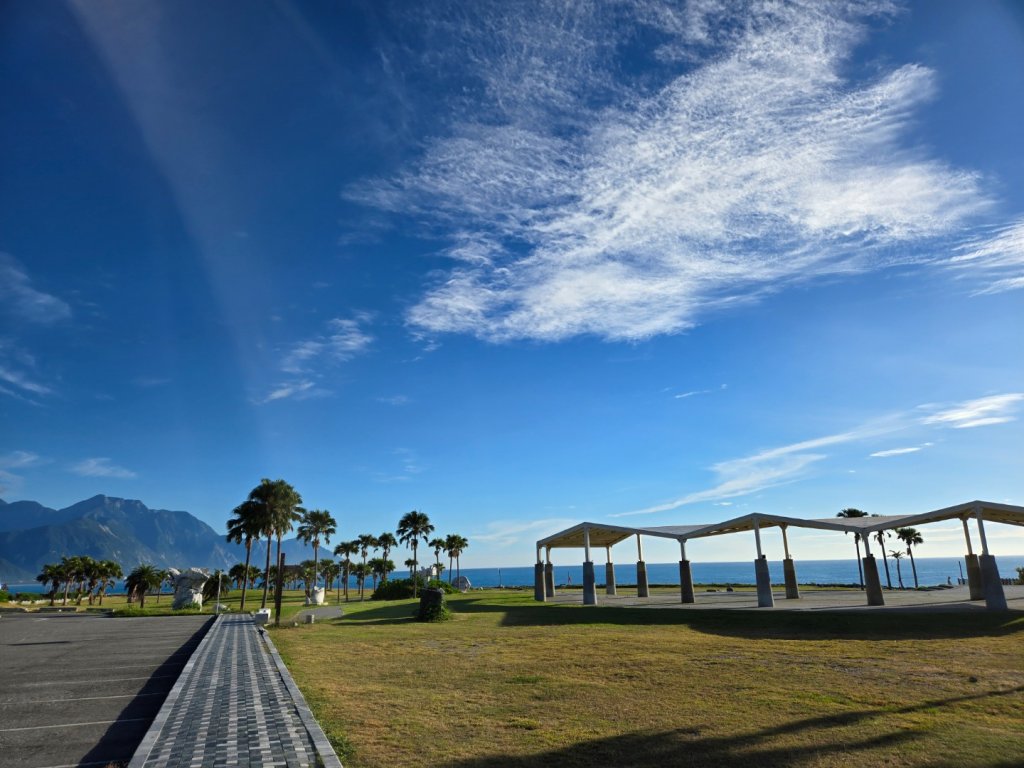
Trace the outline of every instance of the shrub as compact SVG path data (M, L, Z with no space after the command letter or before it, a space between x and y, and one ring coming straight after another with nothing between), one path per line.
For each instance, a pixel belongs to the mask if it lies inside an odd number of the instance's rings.
M369 599L373 600L396 600L413 598L413 579L405 579L392 579L379 585ZM426 582L421 578L417 577L417 590L421 590L426 587L440 588L445 594L455 594L459 591L444 582L436 579Z
M0 590L0 602L7 602L10 600L10 596L7 590Z

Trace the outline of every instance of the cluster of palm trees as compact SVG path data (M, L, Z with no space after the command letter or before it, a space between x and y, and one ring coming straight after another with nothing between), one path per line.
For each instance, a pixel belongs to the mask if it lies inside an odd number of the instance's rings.
M64 556L59 563L44 565L35 580L50 588L49 595L51 606L55 605L57 593L63 591L62 604L67 605L72 586L75 586L77 605L81 605L83 598L87 598L89 605L93 605L96 597L101 605L106 592L123 574L121 566L112 560L97 560L89 556Z
M906 547L906 553L910 558L912 567L915 589L920 588L914 558L913 548L924 543L922 535L914 527L899 527L890 532L880 530L871 535L881 546L888 588L893 589L888 557L892 557L896 562L899 588L904 589L900 564L904 554L903 550L893 549L886 552L886 540L895 535ZM864 578L859 545L862 536L859 532L855 532L854 537L857 554L857 561L861 588L864 589ZM836 516L842 518L854 518L869 517L868 513L855 508L847 508L840 511ZM869 515L875 517L878 515Z
M229 570L229 576L242 590L240 610L245 610L247 589L253 586L260 573L250 563L253 544L266 539L266 561L263 573L263 593L261 607L266 607L271 579L271 544L276 537L277 555L274 562L280 562L281 539L298 523L297 538L313 547L314 559L300 564L298 574L306 585L308 595L322 577L326 588L340 577L346 601L349 597L349 579L354 575L363 600L366 579L371 578L375 591L378 579L383 583L397 568L388 555L402 543L412 549L412 558L406 561L413 577L418 567L418 547L421 542L434 548L439 572L442 568L439 557L442 550L457 563L468 542L463 536L452 534L443 539L430 540L434 527L425 513L414 510L403 515L394 533L362 534L353 540L340 543L333 550L334 555L342 558L340 562L327 561L321 566L318 556L321 544L329 544L337 529L337 522L328 510L304 510L300 494L287 481L264 478L234 510L228 522L227 541L245 545L246 561ZM369 558L370 551L376 554L380 550L381 556ZM361 559L357 563L352 559L358 555Z

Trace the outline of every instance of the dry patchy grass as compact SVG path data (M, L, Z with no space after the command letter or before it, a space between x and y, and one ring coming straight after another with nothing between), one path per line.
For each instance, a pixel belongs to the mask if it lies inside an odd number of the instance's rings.
M451 766L461 768L520 766L820 766L882 764L895 766L1024 765L1024 618L1017 614L835 614L644 610L613 607L588 608L533 603L529 595L492 592L450 599L455 621L422 625L411 620L412 602L353 604L343 620L274 632L273 638L322 725L350 768L377 766Z

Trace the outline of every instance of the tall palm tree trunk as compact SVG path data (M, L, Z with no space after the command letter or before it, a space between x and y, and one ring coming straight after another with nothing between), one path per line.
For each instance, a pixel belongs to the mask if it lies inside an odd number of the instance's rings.
M272 539L272 533L268 533L267 542L266 564L264 574L264 581L261 608L266 608L268 599L269 587L269 575L271 551Z
M882 547L883 558L887 579L887 586L891 591L892 587L891 576L886 553L884 547L884 542L879 542Z
M919 589L918 577L916 570L916 565L912 551L912 547L908 545L907 552L910 557L912 566L915 589Z
M250 565L252 541L251 537L246 539L246 548L245 571L242 580L242 591L240 607L240 612L245 610L248 577Z
M452 583L453 575L453 568L454 556L450 554L449 571L449 585L453 584Z

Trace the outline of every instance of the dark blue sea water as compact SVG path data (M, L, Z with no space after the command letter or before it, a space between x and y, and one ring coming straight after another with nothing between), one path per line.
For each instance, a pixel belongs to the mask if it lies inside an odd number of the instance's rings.
M851 558L842 560L797 560L796 565L798 580L801 584L858 584L857 562ZM695 562L691 564L694 581L699 584L755 584L753 562ZM532 586L534 574L533 566L502 568L461 568L461 574L469 579L473 587ZM915 559L920 586L945 585L950 578L955 585L962 574L963 559L954 557L920 558ZM679 584L678 563L668 563L647 563L650 584ZM582 565L556 565L554 571L556 584L582 584ZM1024 567L1024 554L997 557L1000 573L1003 578L1015 578L1017 567ZM634 563L615 565L617 584L634 584L636 580ZM43 586L37 583L8 585L12 592L44 592ZM904 586L914 586L912 569L908 558L900 563ZM769 563L773 583L783 583L781 560ZM890 558L889 566L893 587L899 586L896 563ZM597 582L604 583L605 572L603 563L595 563ZM877 562L883 587L887 582L883 561L879 558ZM112 592L124 591L120 584ZM356 586L353 578L350 585Z

